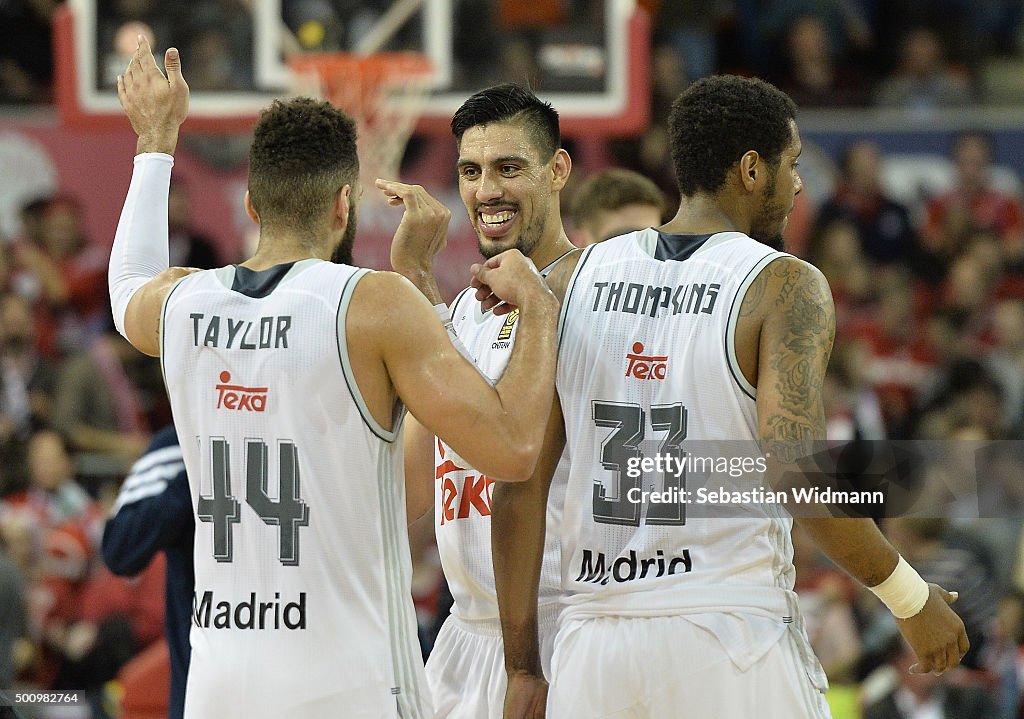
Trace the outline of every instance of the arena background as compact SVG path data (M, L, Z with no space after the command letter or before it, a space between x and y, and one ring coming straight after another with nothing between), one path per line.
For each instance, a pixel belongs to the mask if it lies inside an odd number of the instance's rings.
M144 27L159 50L176 43L195 102L176 157L175 233L179 257L215 265L241 260L255 234L243 210L249 126L258 107L288 90L287 57L312 52L350 53L399 6L408 15L376 50L424 52L445 70L429 90L400 167L401 180L421 183L453 209L448 247L436 267L448 298L465 284L477 248L454 183L455 150L444 120L461 98L484 85L508 79L528 83L561 110L574 166L564 208L583 179L606 166L632 167L656 181L676 201L665 124L670 101L696 78L722 71L764 77L789 92L800 105L804 188L787 231L788 248L823 269L835 294L839 332L826 386L829 439L927 441L974 449L979 442L1015 447L1024 434L1024 13L1016 0L533 0L445 0L434 3L334 0L197 0L179 8L152 0L0 0L0 502L0 688L61 686L88 690L89 701L59 716L142 716L131 696L160 697L164 565L156 561L138 580L119 580L104 569L96 551L103 524L126 469L170 417L157 364L130 351L110 329L105 278L107 255L131 172L134 138L126 121L108 106L125 39ZM998 498L970 516L887 519L883 528L926 578L957 590L973 646L965 666L940 678L909 676L892 619L880 604L797 537L798 584L811 638L834 686L829 697L836 717L1020 718L1024 630L1024 466L1015 459L1003 466ZM416 593L425 651L443 608L443 586L428 522L412 527ZM355 255L359 264L388 269L388 244L400 212L374 201L370 187L360 212ZM936 482L949 473L975 471L978 495L988 494L990 477L967 462L931 466ZM148 649L158 667L140 690L130 663Z

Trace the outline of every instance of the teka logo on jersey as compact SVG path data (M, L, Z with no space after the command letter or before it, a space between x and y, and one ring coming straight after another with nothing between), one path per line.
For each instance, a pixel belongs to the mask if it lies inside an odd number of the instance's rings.
M229 384L231 380L231 374L227 371L222 371L219 376L221 383L215 386L218 393L217 408L238 411L246 411L261 412L265 411L268 387L247 387L240 385Z
M458 519L467 519L474 515L486 517L491 516L491 507L492 491L495 480L456 464L451 458L445 458L445 447L438 441L442 461L436 466L436 479L440 481L441 503L440 525ZM464 474L462 478L447 476L452 473Z
M643 380L664 380L667 374L667 366L668 356L643 355L645 348L641 342L635 342L632 347L633 352L626 355L628 361L625 376Z

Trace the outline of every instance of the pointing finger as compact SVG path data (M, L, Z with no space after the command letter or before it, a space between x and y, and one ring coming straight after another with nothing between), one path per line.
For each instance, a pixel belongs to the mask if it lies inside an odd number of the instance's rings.
M140 64L144 69L149 70L158 69L152 53L152 49L148 40L144 34L138 34L138 45L137 52Z

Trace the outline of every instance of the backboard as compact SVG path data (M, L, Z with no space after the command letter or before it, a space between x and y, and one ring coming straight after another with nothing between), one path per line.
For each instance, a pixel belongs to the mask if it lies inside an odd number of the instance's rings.
M472 92L497 82L512 81L527 84L560 111L564 135L631 135L646 128L649 109L649 24L634 0L411 0L206 0L193 3L162 3L155 0L70 0L56 20L57 99L63 122L71 127L105 129L124 125L114 88L139 31L148 32L158 53L172 44L181 50L185 74L192 91L188 132L228 133L248 131L260 109L276 98L293 93L298 87L286 60L296 53L412 51L425 55L433 66L428 95L422 107L418 132L447 133L451 114Z

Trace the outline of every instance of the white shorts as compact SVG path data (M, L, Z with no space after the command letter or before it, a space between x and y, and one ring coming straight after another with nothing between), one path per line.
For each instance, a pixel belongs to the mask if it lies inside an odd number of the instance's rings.
M435 712L435 719L501 719L507 682L500 625L496 622L469 623L450 615L440 630L426 665L427 679ZM546 677L551 677L551 661L557 622L554 614L541 614L539 631L542 666Z
M816 686L809 673L797 629L787 629L766 654L745 672L739 670L713 634L680 616L662 617L602 617L565 620L557 636L553 664L554 679L549 690L547 716L559 719L736 719L827 719L831 716L823 694L826 686Z

